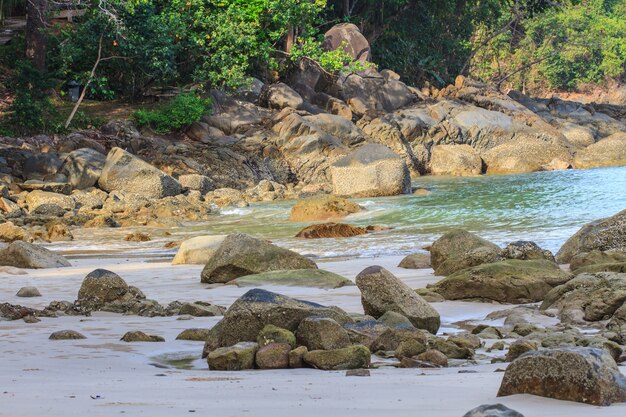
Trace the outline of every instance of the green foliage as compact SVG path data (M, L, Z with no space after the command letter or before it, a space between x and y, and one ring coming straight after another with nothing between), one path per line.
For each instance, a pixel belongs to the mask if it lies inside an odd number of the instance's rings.
M10 120L13 130L20 133L26 133L42 131L48 131L51 126L53 120L56 116L56 112L49 98L49 91L54 86L54 82L44 73L38 70L28 61L19 61L16 65L16 72L10 83L15 92L15 97L11 105L8 110L11 113Z
M354 61L351 55L344 50L343 45L333 51L324 51L321 46L321 42L310 39L300 39L291 51L290 58L292 62L296 62L302 59L309 59L317 63L325 71L333 75L345 72L359 72L364 70L373 64L359 61Z
M133 114L133 118L139 126L148 126L158 133L163 134L179 130L197 121L207 112L211 109L211 100L198 97L195 93L185 93L179 95L162 107L156 110L150 110L140 109Z
M602 83L605 79L623 77L626 71L626 0L591 0L583 2L572 2L561 7L549 9L522 21L517 25L493 38L474 58L472 72L476 76L486 80L499 82L504 80L509 87L533 91L559 89L571 90L589 83ZM482 26L477 33L476 39L487 38L495 29ZM510 15L503 18L510 19Z

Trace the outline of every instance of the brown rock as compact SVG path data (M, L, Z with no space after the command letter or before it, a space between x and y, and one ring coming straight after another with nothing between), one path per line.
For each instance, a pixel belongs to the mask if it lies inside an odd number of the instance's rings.
M256 364L259 369L284 369L289 368L290 362L290 358L291 346L286 343L272 343L262 347L256 352Z
M306 227L297 233L295 237L308 239L325 238L351 237L369 233L366 229L346 224L338 223L331 223L317 224Z
M299 222L308 221L331 220L340 219L350 214L356 213L362 210L359 205L348 200L335 196L325 196L321 197L316 197L300 200L291 208L290 220Z

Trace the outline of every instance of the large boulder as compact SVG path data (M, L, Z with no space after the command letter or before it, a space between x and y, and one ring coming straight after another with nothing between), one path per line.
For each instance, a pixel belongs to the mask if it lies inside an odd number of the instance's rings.
M19 268L31 268L35 269L68 267L72 265L62 256L41 246L35 245L21 241L14 241L6 247L0 250L0 266L11 266Z
M493 262L499 259L501 249L496 245L469 232L459 229L455 229L446 233L433 243L430 249L431 259L431 263L436 275L449 275L460 270L485 263Z
M599 321L612 317L616 310L626 302L626 273L582 273L564 284L556 287L547 294L540 308L542 310L557 309L561 318L571 321Z
M60 170L67 178L68 183L75 189L83 189L91 187L97 183L100 176L106 160L106 156L96 150L89 148L83 148L72 151L68 154Z
M589 252L593 250L605 251L609 250L626 251L626 210L624 210L611 217L594 221L585 225L575 234L565 242L556 255L556 258L559 263L569 263L575 255L585 252Z
M304 102L301 96L295 91L287 85L281 82L269 85L266 85L262 94L262 100L267 103L267 106L271 109L275 109L280 110L284 108L300 109L303 106Z
M626 132L618 132L591 145L577 152L574 161L574 167L581 169L615 166L622 166L626 165Z
M499 262L484 264L459 271L443 279L429 288L449 300L485 300L516 304L536 302L541 301L555 287L565 283L572 278L570 274L560 269L555 263L545 260L506 260Z
M122 299L129 291L129 286L120 276L111 271L103 269L96 269L88 274L84 279L78 293L78 301L82 303L88 303L95 308L101 307L105 304Z
M411 193L411 186L410 173L403 159L385 146L377 144L366 144L333 164L331 170L333 189L334 194L361 197L369 197L388 196Z
M626 265L626 251L606 251L592 250L594 251L580 253L572 258L570 262L570 270L576 275L582 272L591 272L591 270L601 273L604 267L608 271L617 265Z
M521 356L509 365L504 376L497 396L505 396L517 394L529 394L562 400L580 402L600 406L607 406L615 402L626 402L626 377L622 375L615 362L608 352L602 349L590 348L559 348L547 350L529 352Z
M332 350L317 350L308 352L304 354L304 361L315 368L323 370L341 370L352 369L369 368L371 359L371 353L367 347L360 345L355 345L344 348Z
M303 222L306 221L335 220L343 218L348 215L361 211L362 207L355 203L340 197L334 196L318 196L300 200L292 207L290 214L290 220Z
M236 343L247 341L256 341L260 332L269 324L294 332L304 318L314 316L329 317L341 324L354 322L346 312L334 307L327 307L314 303L295 299L275 293L260 289L252 289L237 299L225 313L223 319L211 330L212 334L208 348L230 346Z
M317 269L316 264L309 259L292 251L277 246L265 241L243 234L232 234L227 236L205 266L201 274L201 283L225 283L239 277L270 271L300 269Z
M461 145L439 145L435 146L431 149L430 170L433 175L468 176L480 175L482 172L482 159L476 150L468 145L463 144Z
M287 286L308 287L331 289L354 285L352 281L339 275L328 271L317 269L298 269L294 270L271 271L258 274L242 276L229 282L240 287L257 287L267 285Z
M118 191L151 198L160 198L177 195L182 192L182 188L179 183L175 179L153 166L120 148L115 147L111 150L107 156L105 164L98 182L99 187L107 192Z
M336 24L326 32L323 47L327 51L332 51L341 48L355 60L365 62L370 60L371 56L371 52L369 43L356 25L350 23Z
M572 153L564 144L545 141L541 139L532 137L521 137L495 147L483 153L482 157L487 167L487 174L508 174L530 172L546 170L552 170L560 167L567 168L572 160Z
M298 345L306 346L309 351L318 350L330 350L344 348L351 345L350 339L346 330L341 325L331 318L321 317L307 317L300 322L296 334Z
M369 232L364 228L341 223L332 223L316 224L306 227L298 232L295 237L300 238L308 239L329 238L350 237L366 234Z
M425 329L435 335L440 325L440 317L438 312L409 287L383 267L377 266L370 266L356 276L356 283L361 292L361 300L365 313L376 318L383 316L386 312L391 311L398 313L408 318L415 327Z
M212 236L197 236L184 241L180 246L172 262L172 265L185 264L206 264L214 254L228 235L214 235Z

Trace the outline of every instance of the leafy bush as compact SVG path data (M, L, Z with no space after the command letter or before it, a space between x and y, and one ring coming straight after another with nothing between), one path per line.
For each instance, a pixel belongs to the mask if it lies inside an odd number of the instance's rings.
M211 100L198 97L195 93L185 93L177 96L168 103L159 109L155 110L149 110L141 109L136 111L133 115L133 119L140 127L147 126L153 129L156 133L163 134L179 130L199 120L205 113L211 109Z

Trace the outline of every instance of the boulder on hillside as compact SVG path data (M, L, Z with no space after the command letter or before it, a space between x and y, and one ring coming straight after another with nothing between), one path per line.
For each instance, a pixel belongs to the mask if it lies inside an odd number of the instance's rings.
M439 145L435 146L431 149L430 170L432 175L467 176L474 176L482 174L482 159L476 150L470 146L465 144L461 145Z
M176 180L162 171L133 155L117 147L111 150L107 156L105 164L98 182L99 187L108 192L116 191L138 195L150 198L160 198L177 195L182 192L182 188Z
M556 258L559 263L568 263L578 254L595 250L605 251L609 250L626 251L626 210L624 210L611 217L594 221L585 225L575 234L565 242L556 255Z
M508 174L552 170L556 168L565 169L571 164L572 158L572 154L565 144L545 141L541 139L532 137L521 137L518 139L509 141L493 148L483 153L482 157L487 167L487 174Z
M409 287L387 270L379 266L371 266L359 273L356 278L356 283L361 291L361 300L365 313L376 318L383 316L388 311L392 311L407 317L415 327L425 329L435 335L440 325L440 318L439 313Z
M233 284L239 287L257 287L267 285L287 286L308 287L331 289L354 285L353 282L339 275L328 271L317 269L297 269L295 270L287 270L271 271L258 274L242 276L229 282L229 284Z
M269 324L294 332L304 318L314 316L332 318L340 324L353 323L353 319L341 309L334 307L326 307L315 303L299 300L261 289L252 289L237 299L224 314L224 318L211 329L211 336L205 347L205 353L218 347L230 346L236 343L247 341L256 341L260 332Z
M626 273L582 273L569 281L552 289L545 297L539 310L557 309L562 320L578 322L587 321L600 321L611 317L626 301Z
M441 295L447 300L485 300L516 304L537 302L542 301L553 288L567 282L572 276L558 267L555 263L545 260L507 260L498 262L484 264L458 271L428 288Z
M302 108L304 102L301 96L289 86L281 82L269 85L265 85L262 93L261 94L261 102L266 103L268 108L279 110L286 108L298 109Z
M269 271L300 269L317 269L317 265L309 259L299 254L245 234L232 234L227 236L206 264L201 274L201 283L225 283L237 278L247 275L251 275Z
M295 237L300 238L308 239L329 238L350 237L366 234L369 232L364 228L341 223L332 223L316 224L306 227L298 232Z
M330 195L326 196L317 196L300 200L292 207L289 220L302 222L307 221L332 220L340 219L350 214L356 213L362 210L362 207L355 203L340 197Z
M626 402L626 378L619 370L614 360L606 350L593 348L560 348L554 349L530 352L523 355L509 365L504 376L497 396L505 396L517 394L529 394L562 400L581 402L601 406L607 406L615 402Z
M409 170L403 159L385 146L377 144L366 144L333 164L331 170L333 189L334 194L361 197L367 197L390 196L402 194L409 194L411 190L411 182Z
M351 23L342 23L334 26L326 32L324 38L323 49L327 51L332 51L341 48L355 60L366 62L370 60L371 56L371 52L369 43L357 26Z
M172 265L185 264L206 264L222 243L227 236L228 235L214 235L212 236L199 236L191 238L182 242L172 262Z
M432 266L436 275L449 275L457 271L470 267L486 263L494 262L499 259L501 249L496 245L469 232L457 228L446 233L433 243L430 249L431 259Z
M31 268L36 269L68 267L72 265L62 256L41 246L34 245L23 241L14 241L6 247L0 250L0 265L5 266L11 266L19 268Z
M82 148L73 151L68 154L60 170L67 178L68 183L75 189L84 189L96 185L100 176L106 160L106 156L96 150L89 148Z
M584 169L601 167L622 166L626 166L626 132L618 132L595 143L577 152L574 161L574 166L580 169Z

